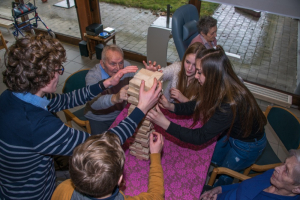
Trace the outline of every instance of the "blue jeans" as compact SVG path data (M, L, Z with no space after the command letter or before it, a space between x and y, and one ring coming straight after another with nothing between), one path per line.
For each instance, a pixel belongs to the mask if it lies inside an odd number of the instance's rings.
M256 160L261 154L265 147L267 142L266 135L266 133L258 142L255 138L255 142L246 142L236 139L229 137L228 141L226 135L219 139L216 145L212 159L212 163L213 163L220 167L225 167L231 169L235 171L241 171L253 164ZM227 185L232 184L233 178L226 175L221 175L218 180L214 185L214 187L222 185Z

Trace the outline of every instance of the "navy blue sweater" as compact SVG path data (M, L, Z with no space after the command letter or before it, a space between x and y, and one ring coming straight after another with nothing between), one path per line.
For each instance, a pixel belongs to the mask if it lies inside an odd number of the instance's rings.
M65 126L62 121L51 113L84 104L102 92L97 84L66 94L55 94L47 95L50 101L48 105L49 111L26 102L16 97L11 91L7 90L2 93L0 97L0 188L0 197L7 199L50 199L55 187L55 172L52 155L71 155L74 148L85 141L90 134ZM142 111L136 108L135 111L116 127L111 130L119 136L122 142L132 135L138 124L145 115Z

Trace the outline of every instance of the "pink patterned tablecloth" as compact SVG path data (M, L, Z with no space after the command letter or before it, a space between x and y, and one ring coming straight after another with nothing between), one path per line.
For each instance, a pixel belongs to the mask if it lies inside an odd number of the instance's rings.
M167 133L158 126L154 125L154 129L165 136L165 141L162 156L162 165L164 173L165 199L167 200L188 199L186 200L198 199L206 179L207 173L215 146L217 137L202 145L192 145L181 141ZM142 192L147 192L148 177L150 161L142 161L131 155L128 148L131 142L133 142L133 138L129 138L123 146L125 152L126 158L124 169L124 175L125 187L121 188L126 195L134 196ZM178 116L166 110L161 110L167 117L170 120L185 127L189 127L192 123L192 118L185 116ZM119 115L111 127L115 126L127 116L128 110L130 104L129 103ZM200 127L203 125L199 123L194 128Z

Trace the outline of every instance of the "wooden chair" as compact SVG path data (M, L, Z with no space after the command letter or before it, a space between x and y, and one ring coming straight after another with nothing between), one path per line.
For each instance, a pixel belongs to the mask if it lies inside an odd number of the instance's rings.
M63 93L67 93L72 91L78 89L82 88L86 86L85 79L86 74L88 73L89 69L85 69L76 72L70 75L65 82L64 86L62 90ZM72 113L69 109L63 110L63 111L65 115L67 122L66 124L70 127L72 127L72 121L78 125L85 131L90 134L91 134L91 129L89 121L84 117L84 111L85 107L82 108Z
M239 181L243 181L248 179L252 177L250 176L248 176L232 170L224 167L217 167L219 168L214 168L208 183L209 186L213 186L214 183L217 176L222 174L230 176L239 180ZM283 163L277 163L275 164L265 165L261 166L261 169L264 169L260 172L268 171L266 170L272 169L282 164Z
M0 32L0 50L4 48L5 48L7 52L8 49L6 43L6 41L5 41L1 31Z
M291 112L287 109L279 106L268 106L264 113L270 125L287 150L294 149L298 149L300 142L300 120ZM265 149L262 154L254 164L249 167L244 171L244 175L255 176L254 172L260 172L265 171L263 165L267 165L281 162L280 160L273 150L268 141Z

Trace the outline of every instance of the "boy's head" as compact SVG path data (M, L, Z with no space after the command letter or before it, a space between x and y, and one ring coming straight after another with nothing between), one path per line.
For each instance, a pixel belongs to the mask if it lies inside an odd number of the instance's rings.
M89 138L82 144L78 146L74 149L72 157L70 159L70 176L75 187L77 191L89 196L93 197L98 198L111 194L116 186L121 182L122 178L125 156L124 152L120 144L118 136L110 132L107 132L102 134L92 136Z

